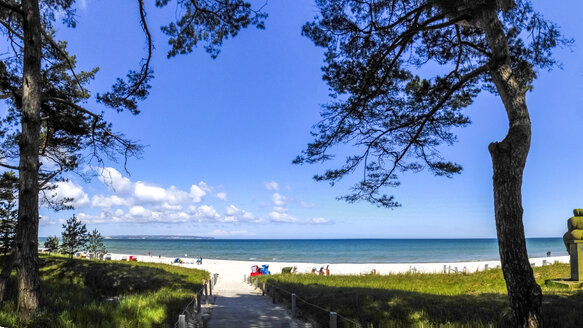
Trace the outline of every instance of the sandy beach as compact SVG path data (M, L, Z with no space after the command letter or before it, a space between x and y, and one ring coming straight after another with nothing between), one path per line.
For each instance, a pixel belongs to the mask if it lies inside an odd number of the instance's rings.
M203 264L196 264L196 258L182 257L183 264L174 263L175 258L129 254L112 254L112 260L120 260L125 257L137 256L138 261L164 263L205 270L211 273L218 273L223 280L243 279L243 275L249 275L251 271L251 266L268 264L271 273L281 273L281 268L297 266L297 273L310 273L314 267L318 270L329 265L331 275L339 274L348 275L368 274L374 269L376 273L384 275L388 274L412 272L421 273L443 273L444 271L452 273L459 272L472 272L495 268L500 265L500 261L445 262L439 263L316 263L270 262L247 261L203 259ZM569 256L554 256L541 258L531 258L530 261L533 266L539 266L556 262L569 263Z

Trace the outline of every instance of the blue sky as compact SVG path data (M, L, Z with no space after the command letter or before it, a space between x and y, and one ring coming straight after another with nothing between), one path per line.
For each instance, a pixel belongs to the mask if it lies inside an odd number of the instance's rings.
M474 124L457 131L459 142L443 150L446 157L463 165L464 173L452 179L434 176L426 172L401 176L401 187L389 191L404 205L394 210L381 209L367 203L349 204L334 199L346 192L355 179L350 178L332 187L312 180L312 176L328 166L299 166L290 164L311 139L309 130L319 118L319 105L328 101L328 89L321 79L322 51L300 34L302 24L318 14L312 0L274 1L264 8L269 14L266 30L246 29L235 38L226 41L218 58L213 61L201 48L189 55L166 60L167 43L158 27L179 15L175 8L148 8L148 18L156 47L153 60L155 76L149 98L140 105L141 115L107 113L116 129L147 146L142 159L131 159L128 164L129 174L117 163L107 163L107 169L87 184L74 175L59 187L61 196L76 196L75 211L52 212L43 208L39 236L60 235L62 222L75 212L91 229L96 228L106 235L135 234L170 234L211 236L219 238L466 238L495 237L490 157L487 148L489 142L501 140L506 133L507 121L501 101L493 95L483 93L467 111ZM553 2L537 0L534 7L560 25L564 34L576 40L572 49L557 49L556 54L564 69L541 73L527 99L533 123L532 145L525 172L523 188L524 218L527 237L561 236L572 209L583 206L582 134L583 128L583 70L581 44L583 36L580 20L583 4L578 1ZM105 92L116 78L135 68L145 50L145 42L138 25L137 3L133 1L78 0L78 25L76 29L58 28L57 36L68 41L82 69L100 66L100 72L91 85L91 90ZM98 112L104 110L90 102L86 105Z

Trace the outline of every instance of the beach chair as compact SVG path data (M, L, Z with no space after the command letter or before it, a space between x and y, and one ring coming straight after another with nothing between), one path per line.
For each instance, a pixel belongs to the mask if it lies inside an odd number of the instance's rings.
M262 275L261 271L257 265L253 265L251 268L251 272L250 276L255 276Z

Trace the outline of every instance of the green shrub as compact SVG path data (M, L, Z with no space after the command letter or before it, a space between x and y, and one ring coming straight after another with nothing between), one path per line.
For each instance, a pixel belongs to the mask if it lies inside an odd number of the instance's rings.
M290 300L289 292L296 293L298 298L296 302L299 314L316 322L325 327L330 314L326 311L333 311L342 316L338 320L340 327L352 327L351 321L366 327L491 327L504 326L506 314L510 313L505 282L500 268L486 271L467 274L406 274L343 276L321 276L304 274L263 276L259 278L268 282L268 292L275 291L278 301L289 304ZM566 264L554 264L547 266L534 268L534 274L544 293L543 311L545 323L551 327L580 327L579 313L583 310L583 294L576 291L569 291L556 287L543 285L546 279L569 277L570 267Z
M70 260L61 256L41 256L41 297L42 311L26 322L18 320L16 316L15 292L11 299L0 306L0 325L16 328L41 327L55 328L68 327L174 327L177 316L190 301L195 293L202 288L202 280L209 280L209 272L162 264L133 262L129 263L110 261L93 261L76 259Z

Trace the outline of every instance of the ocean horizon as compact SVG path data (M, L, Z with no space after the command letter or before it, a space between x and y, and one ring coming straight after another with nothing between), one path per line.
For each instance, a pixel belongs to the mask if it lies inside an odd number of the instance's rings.
M482 261L499 260L498 246L496 238L466 239L167 239L155 239L154 235L144 239L117 238L113 236L103 240L108 252L127 254L138 256L154 256L232 260L267 262L330 263L414 263ZM529 257L545 257L549 251L552 256L568 256L561 238L527 238L527 249ZM39 238L41 248L46 238Z

